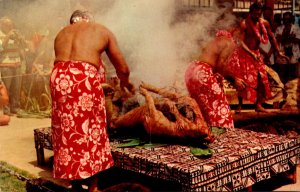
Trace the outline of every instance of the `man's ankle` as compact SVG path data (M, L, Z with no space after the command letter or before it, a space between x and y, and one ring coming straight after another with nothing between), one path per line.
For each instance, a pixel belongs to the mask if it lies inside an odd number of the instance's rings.
M269 112L260 104L256 104L255 111L258 112Z

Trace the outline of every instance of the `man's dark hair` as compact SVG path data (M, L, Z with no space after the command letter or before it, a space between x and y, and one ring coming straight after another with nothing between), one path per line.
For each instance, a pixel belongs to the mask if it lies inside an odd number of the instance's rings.
M251 13L256 10L263 10L263 4L259 2L256 2L254 3L250 6L249 11Z
M75 11L74 11L70 18L70 24L73 24L76 20L78 18L86 19L90 19L90 16L88 12L87 11L77 10Z
M283 16L288 16L293 17L293 16L292 12L285 12L284 11Z
M295 21L295 17L292 12L284 12L283 15L283 19L284 21L286 16L287 17L288 15L289 19L288 22L294 23Z

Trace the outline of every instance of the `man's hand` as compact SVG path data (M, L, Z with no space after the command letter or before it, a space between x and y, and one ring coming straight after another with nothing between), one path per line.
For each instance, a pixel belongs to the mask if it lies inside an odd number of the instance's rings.
M127 81L128 82L121 81L120 84L121 89L126 91L127 90L132 94L134 95L135 93L135 88L133 84L131 82Z
M234 87L238 90L242 90L246 88L247 84L245 81L239 78L234 78Z
M287 60L288 64L290 62L290 58L285 55L284 52L280 51L278 52L278 56L283 58Z

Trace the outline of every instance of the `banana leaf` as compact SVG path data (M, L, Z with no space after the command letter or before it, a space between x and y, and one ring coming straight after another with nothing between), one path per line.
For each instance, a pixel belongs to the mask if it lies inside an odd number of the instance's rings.
M213 150L212 150L208 148L204 149L200 148L190 147L190 151L194 156L199 157L209 157L213 155Z
M211 127L211 130L214 136L215 134L217 136L222 134L226 132L226 129L224 128L216 127L212 126L214 127Z
M123 140L122 143L118 144L117 147L117 148L121 148L132 147L139 146L141 143L140 139L125 139L127 140Z
M137 147L143 148L152 147L153 148L158 147L162 147L167 145L169 144L155 143L148 143L144 144L140 146Z

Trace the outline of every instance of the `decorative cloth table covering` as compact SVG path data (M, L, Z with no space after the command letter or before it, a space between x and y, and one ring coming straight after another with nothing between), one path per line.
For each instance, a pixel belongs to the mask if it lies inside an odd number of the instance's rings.
M238 191L244 188L252 186L255 183L269 178L277 173L284 172L294 168L299 163L300 153L300 137L292 138L270 134L256 132L240 129L233 129L219 136L209 147L215 152L212 157L203 159L195 157L190 151L190 147L179 145L164 145L160 147L147 147L117 148L120 142L116 140L111 140L112 151L114 158L117 167L133 171L157 178L178 182L182 185L182 191ZM39 164L43 164L44 160L43 148L52 149L51 129L48 127L34 130L37 153L37 157Z
M209 146L214 152L213 157L200 159L194 156L190 151L190 147L179 145L166 145L159 147L146 147L118 148L119 140L111 141L112 150L116 166L128 170L144 174L152 177L179 182L182 186L182 191L237 191L251 186L255 183L270 178L278 173L287 171L294 168L299 163L300 151L300 137L292 138L270 134L262 133L239 129L233 129L221 135Z

